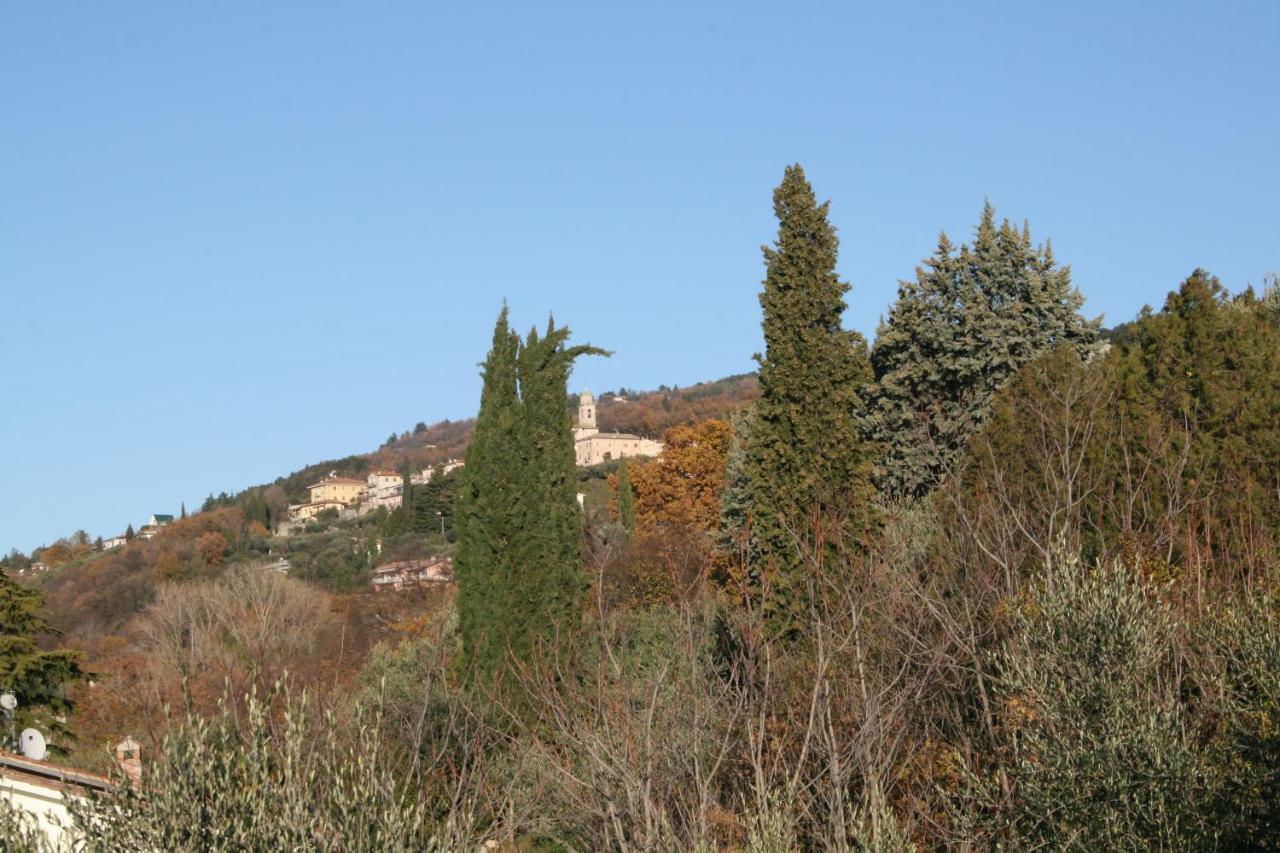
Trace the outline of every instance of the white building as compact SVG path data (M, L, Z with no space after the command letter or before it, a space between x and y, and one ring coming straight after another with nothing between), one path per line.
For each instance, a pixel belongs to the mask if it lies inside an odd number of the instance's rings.
M0 798L23 814L37 825L55 850L72 850L76 840L67 806L68 799L85 796L91 792L104 791L109 787L109 781L104 777L8 753L0 753Z
M420 472L411 477L411 485L424 485L432 481L433 477L437 475L444 476L460 468L464 467L464 460L454 459L450 459L439 466L425 468Z
M576 462L578 466L589 466L616 459L635 457L655 457L661 455L664 446L659 442L626 433L601 433L597 427L595 399L589 390L584 390L580 398L578 425L574 430Z
M400 506L403 500L403 481L401 475L393 471L382 470L371 472L367 478L367 485L368 491L365 503L371 508L382 506L390 510Z
M127 542L126 537L122 534L103 540L103 550L110 550L124 546Z

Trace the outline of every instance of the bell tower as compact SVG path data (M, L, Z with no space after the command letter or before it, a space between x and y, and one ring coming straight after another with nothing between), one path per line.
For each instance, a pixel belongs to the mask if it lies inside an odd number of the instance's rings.
M594 398L589 389L584 389L580 397L577 434L582 435L594 434L598 432L596 417L596 406Z

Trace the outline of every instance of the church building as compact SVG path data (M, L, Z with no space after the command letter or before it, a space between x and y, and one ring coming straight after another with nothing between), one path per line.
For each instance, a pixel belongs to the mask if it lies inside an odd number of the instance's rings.
M595 399L589 390L584 390L580 398L578 424L574 431L577 466L589 466L616 459L635 457L656 457L662 453L663 445L659 442L626 433L602 433L597 428Z

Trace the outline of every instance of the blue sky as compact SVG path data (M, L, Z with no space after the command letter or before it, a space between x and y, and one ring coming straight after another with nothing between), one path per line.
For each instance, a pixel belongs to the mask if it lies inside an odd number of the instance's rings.
M870 335L904 277L932 250L939 230L967 239L985 198L1053 243L1095 315L1124 321L1201 264L1235 290L1280 267L1280 90L1274 77L1280 3L1247 3L580 3L2 3L0 10L0 550L28 549L79 529L103 536L215 493L269 480L314 461L375 448L390 431L476 410L479 362L503 298L522 328L554 316L616 356L582 364L572 382L597 389L682 385L750 369L759 336L760 245L773 237L770 193L788 162L802 163L842 234L841 272L853 285L846 323Z

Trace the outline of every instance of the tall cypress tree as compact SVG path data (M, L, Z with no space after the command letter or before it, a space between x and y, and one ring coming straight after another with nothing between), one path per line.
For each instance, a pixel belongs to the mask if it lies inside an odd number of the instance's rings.
M495 326L490 350L483 366L483 386L476 426L465 456L462 487L456 499L455 520L459 538L455 555L460 631L467 664L478 672L492 672L500 664L505 639L498 623L504 615L498 600L514 575L510 540L520 520L518 440L519 406L516 370L518 338L509 328L507 307L503 307Z
M624 457L620 462L617 478L617 505L619 522L628 534L634 533L635 527L635 498L629 475L628 465Z
M455 523L458 539L456 558L461 629L466 660L481 676L500 677L512 658L526 663L555 653L555 646L573 635L587 586L582 564L580 518L576 501L576 472L570 416L565 404L569 369L579 355L603 352L587 346L566 347L569 330L549 324L544 337L533 330L523 344L509 328L505 306L495 327L492 347L485 363L481 406L456 501Z
M1033 245L1028 225L1016 229L1006 220L997 226L993 207L986 203L971 246L956 248L943 233L933 256L917 269L915 280L900 282L898 299L878 331L870 359L876 376L866 426L869 437L884 447L876 483L885 494L897 498L917 497L931 490L951 466L958 452L984 421L993 398L1021 367L1060 344L1072 346L1085 358L1096 348L1098 321L1087 321L1079 314L1082 298L1071 284L1069 267L1058 267L1049 245Z
M860 390L871 378L864 339L840 325L849 286L836 273L838 239L828 220L829 202L819 204L800 166L787 167L782 183L774 192L774 210L780 225L776 245L763 249L767 271L761 301L766 352L758 356L761 395L756 407L745 466L750 488L754 551L758 553L756 573L765 575L772 593L764 603L776 626L788 628L803 611L807 554L820 554L815 545L858 532L867 519L871 497L869 452L863 446L858 422L862 409Z

